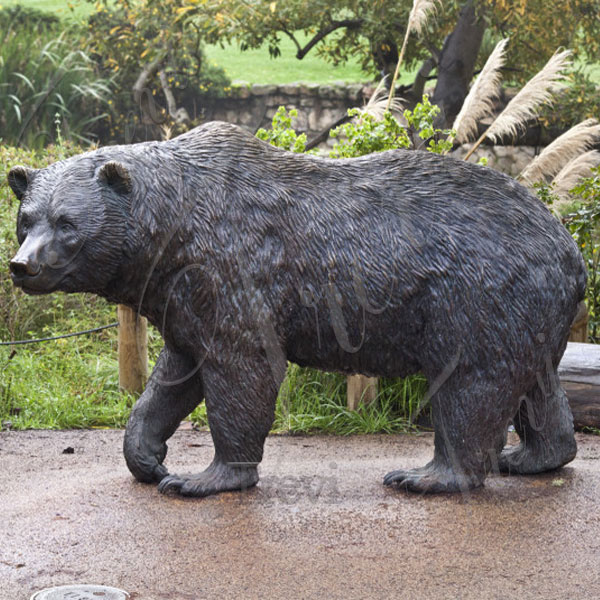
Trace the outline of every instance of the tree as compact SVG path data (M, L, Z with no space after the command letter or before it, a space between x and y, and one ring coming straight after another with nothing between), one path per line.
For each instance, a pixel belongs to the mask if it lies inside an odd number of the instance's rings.
M600 46L600 0L446 0L422 36L409 41L404 68L420 67L412 85L401 93L417 102L420 98L427 78L437 69L437 83L433 100L442 107L448 122L458 113L475 70L481 66L499 37L512 37L507 66L516 81L524 81L540 68L558 46L572 47L579 58L597 56ZM272 57L279 55L282 36L288 36L296 46L298 60L313 51L336 64L354 57L359 59L366 73L389 73L393 71L413 0L254 0L185 0L185 14L202 27L207 41L223 43L234 41L243 49L267 46Z
M111 77L120 92L113 99L113 110L111 116L111 136L117 138L134 138L136 127L161 126L184 130L193 123L196 101L204 95L222 93L228 82L223 71L208 64L202 50L203 32L192 22L182 18L186 11L181 0L146 0L115 2L108 0L93 0L95 8L89 18L87 43L102 73ZM134 131L127 133L120 129L125 125Z

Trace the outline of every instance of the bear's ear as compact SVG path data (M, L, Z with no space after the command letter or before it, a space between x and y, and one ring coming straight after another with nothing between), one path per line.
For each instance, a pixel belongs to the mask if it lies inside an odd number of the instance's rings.
M102 166L98 171L98 179L115 191L120 194L129 194L132 190L132 182L130 174L126 167L121 163L114 161L109 161Z
M23 166L14 166L9 172L7 178L9 185L19 201L22 199L34 176L36 170Z

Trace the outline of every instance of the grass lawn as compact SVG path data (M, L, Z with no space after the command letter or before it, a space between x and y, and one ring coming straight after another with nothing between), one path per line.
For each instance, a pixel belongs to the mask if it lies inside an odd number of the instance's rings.
M271 58L266 47L242 52L234 45L228 45L223 48L218 45L205 46L205 52L208 60L224 68L230 79L252 83L286 83L302 81L312 83L329 83L337 81L350 82L361 82L368 81L373 78L362 71L356 60L337 67L319 58L314 50L302 60L295 59L296 49L292 41L284 37L281 44L281 56L275 59ZM70 2L55 0L0 0L0 7L17 4L21 4L52 12L58 16L67 19L84 17L92 11L93 5L82 0L74 0ZM407 82L412 80L412 75L405 76ZM73 5L73 12L68 6Z
M214 63L224 68L227 74L233 81L237 80L252 83L289 83L294 82L329 83L337 81L350 82L362 82L370 80L370 76L365 74L356 62L338 66L337 67L317 57L313 50L302 61L295 58L296 49L292 41L284 38L281 45L281 57L271 58L266 47L254 50L240 51L237 47L228 45L223 48L217 45L205 46L205 53L208 59Z
M45 11L51 12L61 18L71 18L73 13L77 16L84 16L88 14L92 11L93 5L89 3L81 1L68 2L57 0L0 0L0 8L19 4ZM71 3L73 7L73 11L68 7Z

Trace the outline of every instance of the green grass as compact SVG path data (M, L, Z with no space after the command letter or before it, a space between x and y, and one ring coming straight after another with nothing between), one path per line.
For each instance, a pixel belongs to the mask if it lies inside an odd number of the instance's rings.
M424 376L416 376L405 379L380 379L378 393L376 399L368 405L361 404L356 411L348 411L346 397L346 376L340 374L302 368L290 363L277 400L275 420L271 431L278 433L309 434L316 433L342 435L409 432L418 429L413 423L418 415L429 416L430 406L422 406L422 413L418 409L427 389L427 384ZM197 426L204 427L208 425L205 405L201 404L192 414L190 418Z
M295 58L296 49L292 41L286 38L281 42L281 57L271 58L266 47L254 50L241 51L236 46L228 45L223 48L217 45L205 46L205 54L208 60L224 68L228 76L234 81L243 81L251 83L279 84L297 82L317 83L348 82L364 82L372 79L362 71L356 62L335 66L317 57L314 50L301 60Z
M117 331L113 329L78 337L25 346L0 348L0 422L3 428L26 429L118 428L124 427L136 397L118 390ZM416 429L411 422L417 414L417 408L427 388L424 378L415 377L404 380L381 380L378 397L370 405L362 405L354 412L346 408L345 376L306 369L291 364L279 395L273 431L280 433L326 433L339 435L406 432ZM100 299L82 295L56 296L46 299L53 304L53 321L38 330L30 330L26 337L56 334L107 323L114 318L115 310ZM206 406L202 403L189 418L201 427L207 426ZM162 343L156 331L150 328L150 351L152 364Z
M0 421L3 428L18 429L119 428L125 425L136 397L118 390L117 330L108 330L101 333L21 347L15 350L5 347L0 348ZM346 407L345 376L301 368L291 364L279 395L273 431L280 433L324 433L341 435L403 432L415 430L412 420L427 387L424 378L418 377L405 380L381 380L378 397L370 405L360 405L357 411L349 411ZM115 310L97 299L93 308L88 297L73 295L70 299L73 317L59 319L54 327L45 327L45 334L52 334L111 320ZM207 426L206 408L202 403L189 418L201 427ZM151 353L154 358L161 343L156 332L152 331Z
M107 427L123 427L132 404L133 398L119 391L116 349L116 334L110 333L102 336L52 342L20 348L13 352L5 347L0 353L0 415L5 428L9 422L14 429L40 428L49 429ZM76 319L77 327L84 319ZM66 320L61 328L66 327Z
M417 413L417 408L427 389L426 380L421 376L404 379L380 379L378 395L374 401L367 405L361 404L356 411L349 411L346 406L346 377L340 374L323 372L312 369L304 369L291 364L280 390L274 427L274 431L308 433L317 431L323 433L333 433L338 435L405 432L414 428L411 424Z
M587 433L594 435L600 436L600 430L599 428L591 427L583 427L582 430L582 432Z
M224 68L227 75L233 81L243 81L251 83L280 84L298 82L327 84L337 82L353 83L370 81L375 78L361 70L358 60L336 66L318 57L314 48L302 61L295 58L296 47L289 38L283 37L281 43L281 55L276 58L271 58L266 47L258 49L242 51L234 45L227 45L222 48L217 45L205 45L205 54L208 60ZM398 83L407 84L413 82L416 70L401 73ZM308 38L300 34L299 39L301 43Z
M135 398L119 389L118 378L117 330L113 328L88 335L22 346L0 347L0 421L4 428L20 429L111 428L124 426ZM58 294L28 299L16 290L17 301L27 306L34 314L27 327L18 327L19 338L28 339L58 335L107 324L116 320L116 309L98 297L81 294L68 295ZM155 330L151 330L149 343L151 358L155 358L162 343ZM2 331L3 341L11 337L3 326Z
M86 2L75 0L72 3L58 0L0 0L0 8L20 4L24 6L35 8L41 10L50 12L61 18L83 17L91 13L93 8L93 4ZM70 5L74 8L71 10Z

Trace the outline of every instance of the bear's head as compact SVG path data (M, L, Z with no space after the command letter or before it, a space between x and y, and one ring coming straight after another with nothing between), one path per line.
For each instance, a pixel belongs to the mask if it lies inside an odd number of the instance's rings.
M76 292L86 291L102 293L108 284L117 277L122 258L122 250L128 227L129 199L132 184L128 169L122 164L91 153L62 161L43 169L32 169L20 166L12 168L8 175L8 182L20 202L17 225L17 237L20 248L9 264L14 284L31 294L42 294L55 291Z

